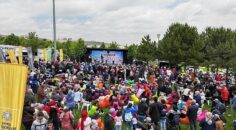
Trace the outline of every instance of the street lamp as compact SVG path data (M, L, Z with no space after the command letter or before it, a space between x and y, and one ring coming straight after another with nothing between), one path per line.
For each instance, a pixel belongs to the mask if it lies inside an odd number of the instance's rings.
M157 47L158 47L160 36L160 34L157 34L158 41L157 42Z
M159 43L160 35L160 34L157 34L158 41Z
M56 20L55 15L55 0L53 0L53 36L54 50L54 61L58 60L57 59L57 55L56 52L57 48L56 43L56 22L55 18Z

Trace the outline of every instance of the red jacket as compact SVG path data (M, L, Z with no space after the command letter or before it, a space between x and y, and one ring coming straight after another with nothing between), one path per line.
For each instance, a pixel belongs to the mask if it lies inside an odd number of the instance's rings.
M222 87L219 89L221 94L222 95L220 95L222 100L224 101L228 101L229 95L229 91L228 90L225 86L223 87Z

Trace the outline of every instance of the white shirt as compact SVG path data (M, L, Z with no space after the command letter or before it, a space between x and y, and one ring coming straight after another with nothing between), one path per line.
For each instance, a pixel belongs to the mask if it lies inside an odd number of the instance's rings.
M190 92L189 94L190 90L191 89L187 88L185 90L184 88L183 95L188 96L189 96Z
M123 122L122 117L122 116L117 117L116 115L115 120L115 125L122 125L122 120Z
M132 121L133 124L137 124L138 123L136 118L133 118Z

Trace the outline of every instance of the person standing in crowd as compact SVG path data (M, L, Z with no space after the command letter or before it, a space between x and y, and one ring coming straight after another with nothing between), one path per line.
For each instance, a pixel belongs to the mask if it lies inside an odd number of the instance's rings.
M220 91L220 98L222 103L226 106L226 103L229 99L229 92L226 86L224 86L226 85L222 83L220 87L216 88Z
M224 125L222 124L224 124L222 120L221 120L219 115L217 114L214 115L215 124L216 126L215 125L216 129L214 130L224 130Z
M26 101L24 104L24 106L22 118L22 122L25 128L25 130L31 130L31 127L34 120L33 115L34 117L34 113L35 111L33 107L32 109L31 105L30 107L31 103Z
M138 105L138 118L140 121L144 121L145 117L146 119L146 115L148 108L148 104L147 106L146 99L144 98L142 98L140 103Z
M160 129L163 130L167 130L166 127L167 129L166 125L166 121L167 117L166 118L167 112L166 108L167 109L165 102L165 100L163 99L161 100L162 108L160 116Z
M74 110L75 106L74 95L72 90L69 90L69 91L65 98L65 103L68 108L72 111Z
M236 109L236 95L234 91L233 94L233 98L231 102L231 115L228 116L233 116L234 112Z
M213 118L212 113L208 112L207 112L205 117L206 118L202 120L199 124L199 125L201 128L201 130L215 130L216 128L214 120L212 120L212 116Z
M195 95L194 98L196 101L196 102L201 109L201 104L202 106L201 101L201 96L199 91L195 91Z
M36 119L33 123L31 127L31 130L45 130L47 127L47 121L44 117L44 116L43 112L39 112L37 115Z
M86 109L84 109L81 114L81 117L77 125L77 129L80 130L90 130L91 121L92 121L90 117L88 117L88 114Z
M50 104L49 116L49 120L52 121L54 128L54 130L59 130L59 126L60 122L59 117L59 111L58 106L57 106L55 101L53 100L51 100L49 106Z
M44 88L44 84L41 84L38 88L37 92L38 98L38 102L41 103L42 103L42 102L46 96Z
M157 101L157 97L155 97L150 101L151 105L149 107L149 114L151 118L153 123L157 126L160 119L161 112L162 108L162 104L161 103Z
M188 107L187 114L188 120L189 118L190 126L190 130L197 130L196 122L197 114L199 107L196 103L196 101L194 100L192 100L192 104Z
M115 124L116 130L121 130L123 120L122 119L122 112L119 110L116 114L115 120Z
M115 130L114 125L114 120L112 116L112 114L114 111L114 109L110 109L109 112L110 113L105 114L104 119L104 130Z
M35 114L34 112L35 118L39 112L43 112L44 116L44 118L48 120L49 118L48 114L44 109L44 105L42 104L38 104L37 109L35 109Z
M130 130L128 129L132 130L133 129L132 124L132 120L134 116L137 111L138 110L134 107L133 106L130 102L127 107L123 112L123 119L126 123L126 130Z
M74 117L72 113L69 109L70 108L65 107L63 112L62 112L60 116L61 122L61 126L62 130L73 130L74 129L72 125L74 124L70 124L73 122L71 121L74 120Z

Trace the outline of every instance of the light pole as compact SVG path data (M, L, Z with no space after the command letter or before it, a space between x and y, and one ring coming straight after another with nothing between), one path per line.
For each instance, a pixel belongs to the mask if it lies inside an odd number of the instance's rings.
M157 34L158 41L159 43L160 35L160 34Z
M158 41L157 42L157 47L158 47L160 36L160 34L157 34Z
M56 43L56 22L55 18L56 20L55 15L55 0L53 0L53 36L54 50L54 61L58 60L57 59L57 55L56 52L57 48Z

